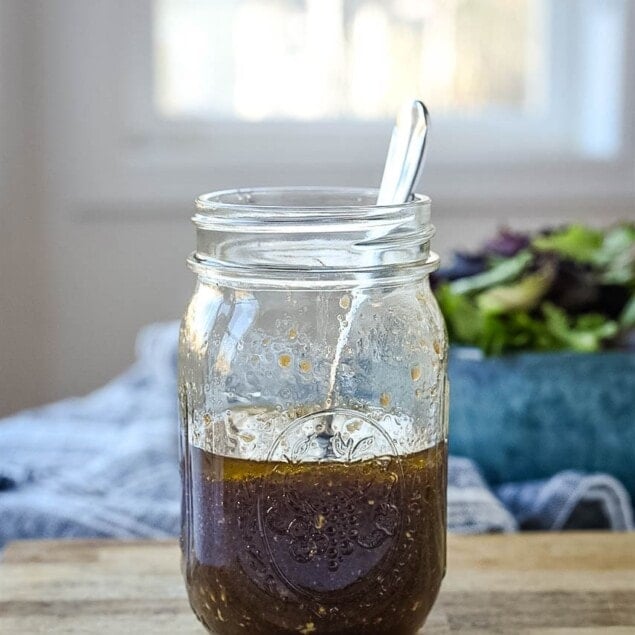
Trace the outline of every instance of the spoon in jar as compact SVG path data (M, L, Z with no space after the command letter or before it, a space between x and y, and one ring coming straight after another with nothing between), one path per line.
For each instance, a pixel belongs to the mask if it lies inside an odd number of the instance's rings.
M420 176L424 164L426 141L429 128L429 113L422 101L416 100L404 105L399 113L393 130L376 205L383 205L399 204L408 201Z
M376 205L387 205L404 203L409 200L422 171L429 123L429 113L422 101L416 100L404 105L398 115L392 134ZM340 328L333 358L330 369L328 391L325 404L328 409L332 407L336 380L342 352L347 342L355 314L364 300L364 293L354 293L346 316L340 323ZM333 415L326 418L325 438L333 436Z

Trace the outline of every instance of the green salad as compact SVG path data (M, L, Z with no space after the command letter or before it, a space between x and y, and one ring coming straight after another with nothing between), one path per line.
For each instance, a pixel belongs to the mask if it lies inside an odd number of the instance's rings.
M589 352L613 348L635 348L635 223L624 223L604 230L575 224L530 235L503 230L477 253L456 253L453 265L438 272L432 277L435 293L447 323L452 343L477 346L490 356L517 351L571 350Z

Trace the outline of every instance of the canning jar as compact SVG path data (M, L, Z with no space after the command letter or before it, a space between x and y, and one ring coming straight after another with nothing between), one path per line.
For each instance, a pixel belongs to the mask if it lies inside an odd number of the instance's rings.
M416 194L406 204L376 206L377 190L338 188L273 188L217 192L198 197L194 218L198 246L187 262L197 276L196 288L184 315L180 334L179 377L183 495L182 538L183 570L191 607L208 630L221 635L249 634L412 635L422 625L436 597L445 569L447 441L447 339L443 320L429 286L428 274L438 266L438 257L428 248L432 233L429 198Z

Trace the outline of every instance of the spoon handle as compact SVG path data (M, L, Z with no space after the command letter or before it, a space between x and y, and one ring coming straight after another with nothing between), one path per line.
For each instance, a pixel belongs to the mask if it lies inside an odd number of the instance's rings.
M393 130L376 205L383 205L397 204L406 202L410 197L422 170L424 159L424 153L429 125L429 114L422 101L416 100L403 107L398 116L396 124Z

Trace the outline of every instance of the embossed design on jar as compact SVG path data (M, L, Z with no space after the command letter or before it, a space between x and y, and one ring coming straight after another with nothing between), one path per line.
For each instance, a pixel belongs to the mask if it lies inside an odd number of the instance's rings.
M264 513L264 525L277 536L287 540L289 554L297 563L308 563L321 558L327 561L329 571L337 571L342 562L360 548L371 550L379 548L386 540L395 536L400 524L399 508L393 501L399 497L395 488L398 480L395 474L395 479L382 493L383 501L375 501L372 483L357 482L351 487L339 488L334 484L335 491L327 491L313 497L302 498L287 488L280 500L273 501Z
M297 593L325 603L341 601L341 594L365 593L378 584L372 570L381 565L382 570L398 568L398 563L390 560L402 530L403 476L401 463L391 439L383 428L358 412L342 409L312 414L294 421L280 435L270 450L270 455L279 456L281 446L288 464L275 463L270 478L262 479L258 499L258 515L265 548L280 580ZM300 475L304 480L311 471L315 472L314 488L298 492L295 486ZM365 470L359 468L363 460L373 478L364 478Z
M385 456L399 457L399 453L391 437L381 425L358 411L340 408L332 410L310 413L289 423L275 439L268 453L267 461L274 461L282 456L288 463L338 461L347 463Z

